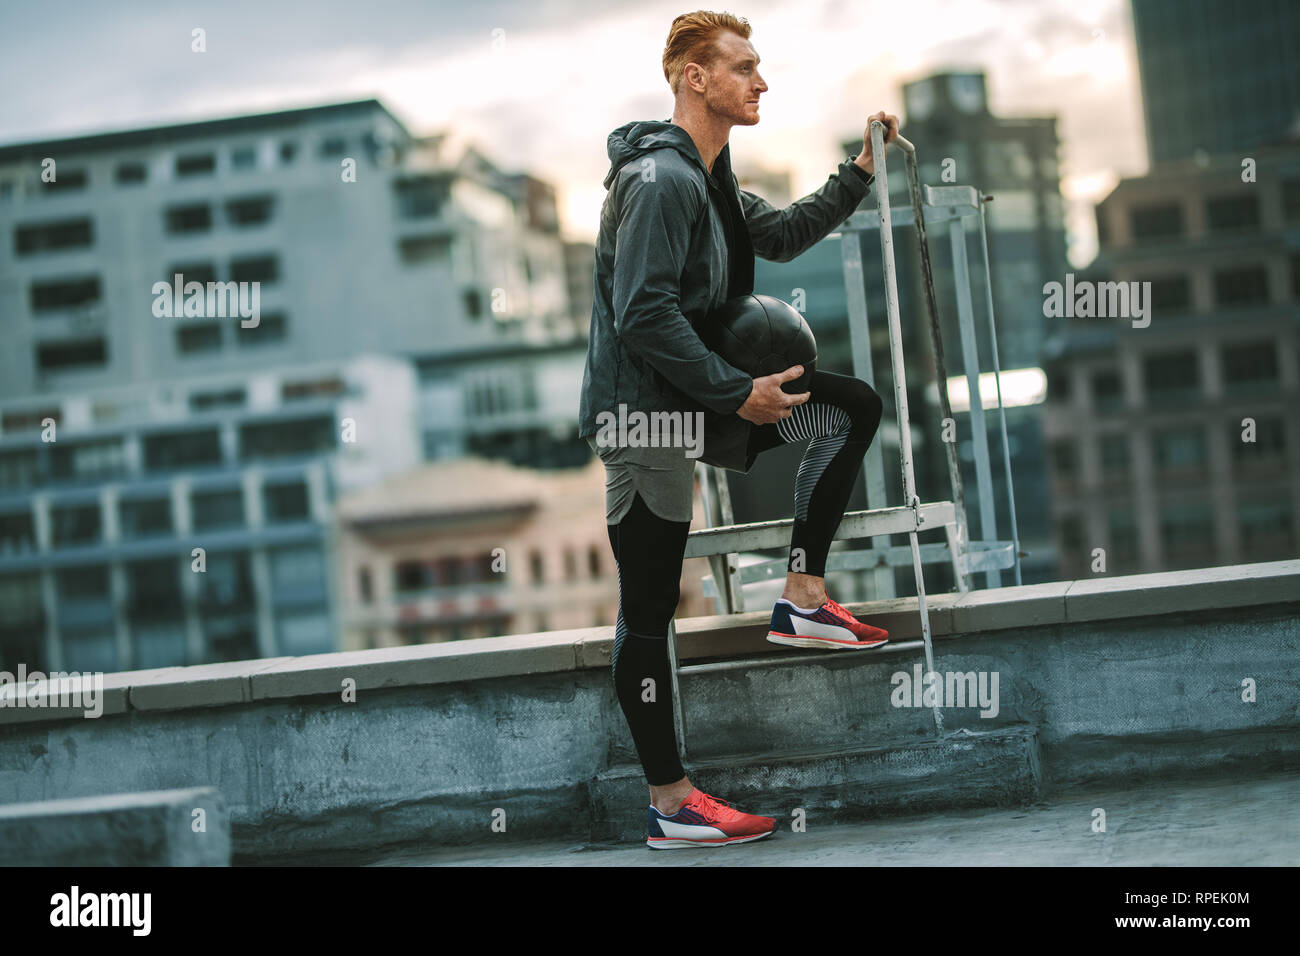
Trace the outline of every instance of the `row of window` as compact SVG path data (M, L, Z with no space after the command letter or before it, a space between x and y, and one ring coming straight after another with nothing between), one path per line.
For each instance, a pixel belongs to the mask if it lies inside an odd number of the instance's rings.
M279 312L262 315L257 325L245 327L238 316L221 320L183 321L174 327L174 341L176 352L182 356L207 355L224 349L231 341L241 348L256 348L283 342L287 339L287 318ZM34 346L36 368L42 373L84 371L107 368L109 358L107 340L103 335L73 339L39 342Z
M1221 378L1226 395L1245 396L1280 388L1280 370L1276 342L1269 340L1223 345L1220 354ZM1152 406L1179 404L1198 395L1202 387L1201 363L1198 349L1186 349L1173 352L1145 356L1141 366L1145 400ZM1094 408L1101 413L1122 412L1125 407L1123 380L1117 369L1101 369L1091 373L1087 379ZM1066 372L1052 378L1054 401L1067 402L1072 396L1072 376Z
M113 438L74 442L43 443L36 447L0 452L0 488L19 489L60 481L100 482L128 477L127 453L124 439ZM336 427L332 417L323 415L275 422L244 423L238 427L238 461L243 462L330 453L335 447ZM184 431L147 434L140 438L142 466L146 473L160 474L182 469L219 467L225 465L219 428L214 427Z
M1210 567L1220 560L1216 546L1214 510L1206 501L1181 504L1166 504L1160 508L1158 519L1160 542L1167 564L1177 567ZM1293 555L1296 549L1293 509L1290 500L1277 499L1261 501L1240 501L1237 506L1237 527L1243 560L1250 561ZM1107 571L1134 569L1138 564L1139 543L1136 517L1132 508L1115 508L1108 511L1106 524L1110 542L1107 554ZM1074 514L1061 517L1059 528L1066 570L1073 574L1088 566L1091 560L1091 550L1102 543L1086 540L1084 516Z
M1181 477L1202 479L1207 472L1209 458L1207 432L1203 425L1187 424L1153 430L1151 436L1154 461L1161 478ZM1233 465L1242 470L1254 465L1286 463L1287 449L1285 421L1278 417L1263 417L1255 422L1254 441L1243 441L1243 427L1235 422L1226 423L1225 431ZM1129 433L1113 433L1098 436L1098 449L1103 481L1127 480L1131 470L1131 446ZM1075 440L1067 439L1054 442L1051 448L1052 465L1059 481L1068 482L1075 480L1080 471L1079 446Z
M192 282L205 284L224 281L273 284L279 281L281 275L279 258L272 254L241 255L228 261L228 280L219 280L216 265L210 261L173 264L161 280L171 284L179 273L183 285ZM103 300L103 285L99 275L78 275L32 281L29 287L29 301L32 312L39 317L64 310L95 305Z
M173 179L183 181L216 175L219 154L211 149L181 153L174 158L172 165ZM90 169L83 167L69 169L56 167L54 181L40 181L36 195L60 195L84 190L91 185ZM147 183L149 176L148 164L141 160L122 160L115 165L112 178L116 185L129 187ZM316 155L323 160L334 161L347 155L350 145L348 137L331 135L319 139ZM244 172L258 168L258 152L255 146L238 146L229 151L229 169ZM281 166L291 165L299 155L298 143L284 140L277 147L276 156ZM372 163L382 148L373 134L365 134L359 144ZM0 181L0 201L7 200L14 194L15 184L10 180Z
M1228 196L1210 197L1205 200L1205 223L1209 233L1229 233L1259 229L1262 223L1260 199L1253 191ZM1177 200L1132 206L1129 210L1130 231L1134 241L1178 237L1186 234L1185 205ZM1300 222L1300 179L1287 179L1281 183L1283 220L1288 223ZM1101 242L1105 242L1104 228L1105 216L1099 215L1098 220Z
M398 562L393 569L393 589L398 595L438 588L483 583L503 582L508 579L510 567L508 561L504 571L493 571L494 557L488 553L467 557L448 557L432 561L412 560ZM529 554L528 569L533 585L546 584L545 563L542 552L534 550ZM572 582L579 579L579 552L571 546L563 551L564 580ZM595 579L602 576L602 563L599 549L595 545L586 548L586 569L589 577ZM358 590L362 600L368 602L373 599L373 584L370 569L363 566L358 572Z
M171 496L155 496L122 498L118 504L119 527L122 539L133 540L173 535L176 530ZM54 505L50 509L51 547L56 548L92 545L103 541L104 521L101 504L96 502ZM243 488L194 491L190 498L192 525L195 532L244 527L247 522ZM272 524L309 520L311 516L307 484L302 481L265 484L261 490L265 523ZM0 555L34 552L37 548L33 513L29 511L0 513Z
M99 564L56 569L52 571L65 670L112 672L125 665L146 668L258 658L255 588L249 551L208 552L204 572L193 572L188 558L158 558L124 562L125 609L131 647L130 662L119 660L116 633L116 610L109 566ZM277 653L314 653L334 649L327 608L326 565L318 546L269 547L266 552ZM0 575L0 664L44 662L45 613L40 573ZM190 659L185 619L189 612L198 615L203 648L203 659ZM182 582L188 573L197 586L196 602L188 607Z

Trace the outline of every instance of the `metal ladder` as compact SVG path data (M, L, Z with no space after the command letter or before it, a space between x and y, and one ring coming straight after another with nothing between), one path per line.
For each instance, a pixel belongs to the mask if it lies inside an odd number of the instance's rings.
M875 387L869 349L864 277L857 233L879 227L885 281L884 286L899 437L903 506L886 507L880 441L870 444L865 461L868 510L845 513L834 537L838 540L873 537L871 550L831 553L826 570L871 569L874 597L894 597L892 566L911 562L916 585L922 640L894 643L870 656L923 649L927 670L935 668L922 564L950 561L959 593L968 591L970 571L986 570L990 586L1000 586L999 569L1014 565L1019 584L1019 544L1016 532L1005 421L1002 416L1003 447L1012 524L1012 542L984 541L975 549L968 540L960 465L955 443L945 443L954 500L922 503L916 493L887 175L883 124L873 120L870 126L878 209L873 213L855 213L841 229L855 375ZM900 222L915 225L942 416L952 418L925 227L927 222L949 221L959 289L958 308L968 382L984 534L994 527L987 452L972 324L963 217L979 212L987 280L988 261L982 202L972 187L921 187L914 145L900 135L893 141L905 154L911 210L901 210ZM712 591L723 614L744 612L743 583L784 574L785 558L740 568L739 552L788 547L794 519L735 525L727 479L722 470L703 464L702 486L706 528L689 533L683 557L707 557L712 570ZM670 620L667 639L680 759L687 760L686 725L680 686L681 675L825 660L826 650L683 666L678 656L675 622ZM946 543L920 545L919 532L944 528ZM907 532L911 549L890 547L888 535ZM932 711L936 735L944 732L942 715L937 704ZM994 331L991 288L987 285L990 334ZM997 369L996 338L993 334L993 362ZM1000 382L997 403L1002 408Z

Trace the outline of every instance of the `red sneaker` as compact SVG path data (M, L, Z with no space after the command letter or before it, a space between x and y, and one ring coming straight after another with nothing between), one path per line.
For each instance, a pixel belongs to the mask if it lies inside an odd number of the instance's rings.
M661 813L652 804L649 808L649 833L647 844L650 848L710 847L749 842L768 836L774 831L776 822L774 818L743 813L736 810L726 801L711 797L694 787L676 813L669 815Z
M799 647L814 647L840 649L866 649L878 647L888 642L888 632L858 620L844 608L828 598L824 604L812 612L802 611L782 597L775 605L767 638L768 642Z

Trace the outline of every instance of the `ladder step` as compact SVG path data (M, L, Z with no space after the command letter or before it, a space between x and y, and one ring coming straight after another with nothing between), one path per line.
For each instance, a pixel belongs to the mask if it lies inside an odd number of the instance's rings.
M845 514L833 538L839 540L935 529L955 523L955 510L952 502L941 501L920 504L919 516L909 507L895 507L849 512ZM780 520L702 529L689 533L684 556L688 558L788 546L794 519Z

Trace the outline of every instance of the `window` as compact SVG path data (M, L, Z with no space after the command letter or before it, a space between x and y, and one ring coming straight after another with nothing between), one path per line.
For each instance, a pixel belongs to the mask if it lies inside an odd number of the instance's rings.
M599 551L595 546L588 547L588 568L590 576L594 578L600 577L601 573L601 563Z
M325 599L325 566L319 546L306 545L268 549L269 567L273 602L279 606L290 605L317 604Z
M99 540L101 531L100 506L96 503L53 506L50 511L53 546L57 548L95 543Z
M216 428L187 432L171 432L144 436L143 447L145 468L152 471L209 465L219 465L222 461L220 434Z
M1243 470L1261 465L1272 466L1284 464L1286 456L1285 424L1280 417L1257 417L1254 422L1253 441L1247 441L1244 436L1248 434L1247 428L1241 425L1239 419L1227 423L1228 441L1236 467Z
M199 600L204 614L217 614L252 610L255 601L249 557L246 552L232 553L209 553L205 573L198 575L200 589Z
M358 569L358 591L360 599L363 603L371 603L373 600L373 585L370 567L364 566Z
M422 177L396 181L393 186L398 209L399 218L410 219L433 217L440 215L450 196L449 180L442 178Z
M307 483L301 482L266 485L263 490L265 519L269 523L286 522L310 519L310 509Z
M1170 405L1184 402L1198 394L1200 380L1197 354L1191 350L1163 355L1148 356L1143 363L1148 403L1155 405Z
M1233 306L1255 304L1265 304L1269 301L1267 273L1264 266L1253 266L1243 268L1215 271L1214 276L1215 303L1222 306Z
M1283 212L1284 220L1289 223L1300 222L1300 178L1283 180L1281 185Z
M1214 533L1212 512L1208 504L1201 503L1168 505L1161 509L1161 537L1167 564L1178 567L1206 566L1213 563L1214 547Z
M464 290L463 297L465 310L468 316L475 319L481 317L482 313L482 304L480 291L474 288Z
M1243 558L1247 562L1270 560L1293 556L1296 549L1293 531L1293 517L1291 503L1286 500L1269 501L1241 501L1238 506L1238 526Z
M89 246L93 244L93 227L91 218L77 218L16 227L15 233L15 254L21 256Z
M279 276L278 258L273 255L260 255L231 260L230 275L232 281L239 282L253 282L272 283L278 280Z
M1064 516L1059 524L1063 550L1070 552L1077 552L1083 548L1083 530L1081 517L1075 515Z
M577 563L576 556L572 547L566 547L564 551L564 563L566 580L572 581L577 579Z
M1138 541L1135 517L1131 508L1112 509L1108 515L1108 529L1110 537L1110 549L1108 567L1111 571L1132 569L1137 566L1138 550Z
M533 583L539 585L544 583L545 577L543 556L539 551L533 550L530 555L530 569Z
M312 418L273 422L244 424L240 428L240 441L243 459L247 461L256 459L327 453L335 449L335 425L331 416L322 416Z
M233 226L244 227L266 223L270 219L273 206L273 196L260 196L231 199L226 202L226 217Z
M82 370L104 366L107 361L106 343L103 337L85 339L39 343L36 347L36 362L39 370L43 372L68 370L69 371Z
M323 138L320 144L320 156L323 158L330 158L342 156L346 151L346 141L343 137L335 136Z
M237 489L210 491L197 491L192 494L191 504L193 527L195 531L199 531L242 526L245 522L242 489Z
M1090 381L1094 407L1102 413L1114 413L1124 408L1124 398L1122 380L1120 374L1114 370L1104 370L1093 373Z
M1207 224L1210 232L1228 232L1246 229L1258 229L1260 225L1260 211L1258 201L1254 195L1209 198L1206 203Z
M0 557L7 557L36 551L34 519L30 512L24 511L14 513L0 514Z
M176 160L175 169L177 178L214 174L215 169L215 153L203 153L178 156Z
M42 194L47 195L61 193L67 191L77 191L85 188L89 179L85 169L66 170L59 173L56 168L56 179L48 181L41 181Z
M104 480L122 476L127 472L123 441L114 439L69 443L57 442L50 447L50 476L57 480Z
M250 146L234 148L231 153L231 169L240 171L254 169L257 164L257 156L255 148Z
M450 236L418 236L405 238L399 241L400 254L403 263L409 265L427 262L445 261L449 258L451 246Z
M1279 383L1279 373L1276 346L1274 342L1259 342L1247 344L1225 346L1223 353L1223 377L1226 390L1233 393L1253 392L1275 388Z
M1128 436L1122 433L1101 435L1099 446L1102 478L1108 480L1126 480L1129 474L1130 462L1130 449Z
M239 407L246 403L246 391L241 386L228 389L199 392L195 392L190 395L189 401L191 410L196 411L201 411L218 408Z
M172 234L187 234L211 230L212 220L210 205L206 203L198 203L171 207L165 211L166 231Z
M172 557L128 562L125 567L128 593L127 603L128 611L132 618L178 617L182 615L181 588L178 574L179 566Z
M221 323L213 321L185 323L175 327L176 348L178 353L185 355L208 353L222 349L222 332Z
M1189 278L1184 275L1162 277L1151 280L1149 304L1154 315L1175 315L1188 312L1191 307L1191 286Z
M1051 444L1050 451L1053 468L1058 478L1064 481L1071 481L1076 477L1078 465L1078 458L1076 449L1073 439L1058 439Z
M30 286L30 305L34 313L54 311L89 305L101 300L101 285L98 275L77 278L35 282Z
M432 569L422 561L409 560L400 562L394 567L394 590L399 593L406 593L428 589L432 586Z
M169 283L174 282L177 274L181 276L181 286L190 282L197 282L205 284L218 281L215 265L210 262L195 262L175 265L168 270L164 280Z
M279 152L280 160L283 165L289 165L295 161L297 150L297 143L286 141L280 144Z
M283 341L287 334L287 321L284 313L271 313L260 316L257 326L244 326L241 321L235 325L236 343L239 347L268 345Z
M0 453L0 488L9 489L24 489L37 484L42 478L39 455L35 450L26 449Z
M1177 203L1162 203L1143 206L1135 206L1130 211L1130 220L1132 236L1136 240L1175 237L1183 233L1183 219L1181 206Z
M147 168L143 162L133 161L125 161L118 164L115 173L115 180L118 185L134 185L144 183L147 178Z
M1164 475L1187 475L1191 473L1199 474L1205 470L1207 459L1206 443L1203 429L1199 426L1183 426L1154 432L1153 439L1157 468Z
M125 499L120 502L120 522L123 537L129 539L171 534L173 526L172 522L171 501L169 497Z

